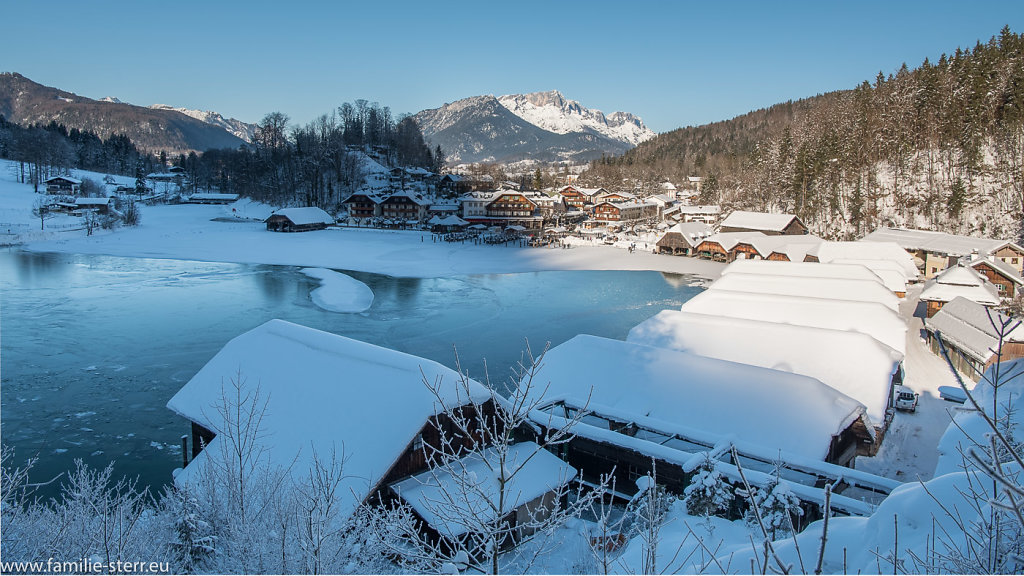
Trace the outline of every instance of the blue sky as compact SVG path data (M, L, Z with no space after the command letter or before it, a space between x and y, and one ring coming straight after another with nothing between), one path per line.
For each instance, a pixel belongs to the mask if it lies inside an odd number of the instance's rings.
M137 105L162 104L216 111L251 123L276 110L301 124L361 97L390 107L396 115L435 107L467 96L556 90L590 108L635 112L656 132L727 119L775 103L854 86L880 72L892 73L905 61L911 67L996 35L1005 24L1018 33L1024 32L1024 1L828 1L702 2L625 0L617 1L414 2L190 1L165 2L92 0L88 2L14 1L0 3L0 71L18 72L35 81L92 98L112 96Z

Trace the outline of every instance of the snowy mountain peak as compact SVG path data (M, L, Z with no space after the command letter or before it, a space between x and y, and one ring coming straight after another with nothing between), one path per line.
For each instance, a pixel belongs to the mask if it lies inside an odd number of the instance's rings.
M592 132L634 146L655 136L656 133L644 126L642 120L632 114L624 112L615 112L607 116L599 110L588 109L576 101L567 99L557 90L542 92L502 96L497 100L511 112L526 121L543 129L559 134L566 134L574 132Z
M123 104L124 102L115 97L108 97L110 96L100 99L101 102L115 103L118 104Z
M176 107L163 104L155 104L148 107L157 110L161 110L176 111L203 122L222 128L237 137L247 142L251 142L255 132L255 125L243 122L233 118L226 118L217 112L209 111L202 111Z

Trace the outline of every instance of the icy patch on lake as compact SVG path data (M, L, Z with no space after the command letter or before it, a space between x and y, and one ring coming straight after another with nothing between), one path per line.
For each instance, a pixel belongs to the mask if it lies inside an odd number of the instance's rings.
M320 286L311 292L311 299L317 306L325 310L342 313L357 313L366 311L373 303L374 295L371 289L365 284L346 275L324 268L305 268L300 271L310 277L320 280Z

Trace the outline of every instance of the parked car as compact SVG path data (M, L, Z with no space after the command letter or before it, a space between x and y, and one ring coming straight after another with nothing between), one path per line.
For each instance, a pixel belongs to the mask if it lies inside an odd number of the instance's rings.
M897 410L911 412L915 412L919 399L919 395L909 388L902 385L895 385L893 393L893 404Z

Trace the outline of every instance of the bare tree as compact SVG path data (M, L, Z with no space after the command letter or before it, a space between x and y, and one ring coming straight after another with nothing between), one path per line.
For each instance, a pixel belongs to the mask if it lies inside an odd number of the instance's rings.
M51 208L51 199L44 197L39 197L34 203L32 209L32 215L40 220L41 230L45 230L45 221L54 218L59 214Z
M577 517L605 492L603 485L592 491L569 487L564 477L548 496L523 505L518 488L527 479L531 462L542 459L544 451L554 451L572 438L572 429L585 414L582 410L574 418L557 423L549 421L538 427L530 417L543 403L547 387L534 380L547 350L535 357L527 344L526 352L512 372L509 397L501 396L485 374L486 395L480 397L479 386L462 370L456 354L456 368L459 374L455 399L444 391L452 385L423 379L434 396L439 411L434 420L441 435L438 444L424 442L423 449L429 468L425 484L433 489L424 503L435 524L448 527L459 536L434 539L422 533L419 522L408 508L395 514L389 534L398 538L391 545L394 552L419 570L457 570L497 574L502 567L502 554L510 545L519 547L507 557L517 572L527 572L541 556L551 552L554 532L570 518Z
M969 445L960 447L965 474L965 487L961 492L965 506L942 501L933 496L948 520L956 527L956 533L944 530L936 536L943 546L943 551L933 551L928 557L912 556L913 562L929 571L938 570L962 573L1019 573L1024 567L1024 485L1020 476L1024 468L1024 446L1014 434L1018 424L1015 420L1011 394L1000 395L1010 381L1024 379L1024 363L1003 364L1004 346L1011 332L1022 324L1018 319L1001 317L988 310L989 319L996 335L996 345L989 350L998 358L988 370L981 372L978 386L971 390L956 371L944 342L940 337L940 348L974 412L974 417L982 420L987 431L984 438L966 436Z

